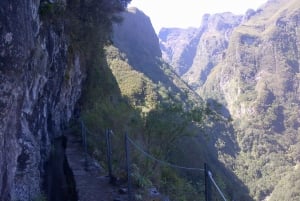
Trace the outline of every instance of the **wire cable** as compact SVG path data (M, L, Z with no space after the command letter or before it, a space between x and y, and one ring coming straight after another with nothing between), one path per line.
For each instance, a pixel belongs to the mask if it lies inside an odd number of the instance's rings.
M149 158L163 165L179 169L189 170L198 171L205 171L205 169L201 168L197 168L181 166L170 163L156 158L142 149L142 148L129 137L127 136L128 141L139 151L144 155ZM219 193L223 199L225 201L227 201L223 193L216 183L212 176L212 172L208 171L208 175L210 179L213 183ZM86 126L82 120L81 119L81 124L85 132L92 134L92 133ZM114 135L114 134L112 130L109 130L110 133L113 137Z
M93 132L90 130L89 129L86 125L83 120L81 120L81 124L85 130L88 134L92 135L96 132Z
M180 166L161 160L158 159L153 156L145 151L131 139L132 138L127 137L130 143L138 150L147 157L151 159L164 165L179 169L189 170L200 171L204 171L204 169L200 168L195 168Z
M216 183L212 176L212 174L209 170L208 172L209 178L210 178L217 190L223 199L225 201L227 201L224 195Z
M93 135L94 132L90 131L84 123L83 126L84 124L84 128L88 134Z

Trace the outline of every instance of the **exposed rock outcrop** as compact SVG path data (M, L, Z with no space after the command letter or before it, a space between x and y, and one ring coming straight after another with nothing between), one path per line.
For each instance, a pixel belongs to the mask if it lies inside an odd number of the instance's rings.
M193 59L196 53L197 45L199 42L199 30L196 28L183 29L179 28L162 28L160 31L158 36L160 40L160 46L162 51L163 59L174 67L175 71L180 75L182 75L187 72L192 64Z
M47 159L51 145L51 141L56 137L60 136L62 128L66 125L72 116L75 105L81 93L81 84L85 76L80 65L80 57L68 54L68 46L63 23L56 22L45 25L40 19L39 12L40 0L25 0L19 1L1 0L0 5L0 87L0 164L0 200L20 200L24 201L34 199L41 194L42 179L44 172L43 164ZM65 2L60 2L61 6L65 6Z
M128 12L123 12L122 16L125 20L120 24L116 24L114 28L114 36L113 40L115 45L123 52L129 52L128 50L130 49L130 54L127 54L128 60L129 63L134 66L143 66L143 70L148 72L154 69L151 67L157 63L153 62L160 58L162 53L158 44L158 39L154 30L152 26L150 18L147 16L140 10L133 7L128 9ZM133 34L133 30L140 30Z
M228 13L214 14L215 15L205 14L202 19L201 26L198 28L181 29L169 28L164 28L159 32L160 44L164 58L168 62L173 66L177 73L181 76L195 89L199 88L204 83L214 67L224 58L230 36L234 28L238 26L241 22L243 17L239 15L235 15L231 13L227 12Z
M238 166L236 172L249 187L251 194L255 200L264 200L269 196L268 200L299 200L299 195L295 194L297 188L290 188L286 186L295 186L295 182L299 180L291 170L298 161L299 149L294 148L299 145L300 100L299 95L299 60L300 56L299 52L300 46L299 40L300 10L300 3L296 0L288 1L278 0L270 1L253 14L251 18L233 31L225 58L215 69L214 74L210 75L200 93L211 98L218 93L220 98L227 106L236 124L237 135L242 152L236 161ZM252 160L246 159L253 156ZM287 179L294 176L293 180ZM247 175L253 175L252 179ZM278 161L285 161L284 164ZM273 196L273 189L276 189Z
M251 196L256 200L298 200L299 177L295 174L294 168L299 162L299 149L300 145L299 128L300 123L299 74L300 70L299 65L300 60L299 47L300 4L298 0L271 0L256 10L248 10L244 17L236 18L227 14L212 16L206 33L202 33L196 55L193 59L193 66L183 76L197 91L202 97L212 102L216 101L223 104L227 109L233 120L236 138L241 149L234 162L234 171L249 188ZM232 19L238 19L234 26L226 22L233 22ZM215 105L222 108L221 104Z
M155 83L162 83L170 88L184 98L187 94L190 99L196 102L200 101L200 97L189 88L172 69L169 65L162 61L162 53L159 44L159 40L151 23L150 18L137 8L132 7L127 9L128 11L122 13L123 20L122 24L115 24L114 26L113 43L122 53L123 58L127 63L131 65L133 69L143 74ZM137 87L137 82L133 84ZM141 94L145 95L143 91L142 93ZM125 67L121 69L125 70ZM168 73L164 72L168 70ZM185 92L183 94L183 88Z

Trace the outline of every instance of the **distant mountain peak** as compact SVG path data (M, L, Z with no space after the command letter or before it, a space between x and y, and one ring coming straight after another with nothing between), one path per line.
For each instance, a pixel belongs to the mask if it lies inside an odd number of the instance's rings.
M159 32L160 44L164 59L172 65L177 73L182 76L186 74L188 75L186 81L192 85L200 80L205 81L208 74L214 66L218 64L218 59L222 58L223 51L227 48L229 37L233 29L241 23L242 19L242 15L235 15L229 12L223 12L225 13L209 14L204 14L199 28L182 29L180 28L164 28ZM207 57L216 57L215 62L209 62ZM203 52L204 49L209 49L209 52Z
M134 66L142 66L146 68L153 65L151 62L162 55L159 45L159 41L157 36L152 25L150 18L143 12L137 8L133 7L129 7L127 12L123 12L122 16L124 19L122 23L114 25L114 32L113 41L116 46L123 52L129 53L127 56L130 63Z
M146 15L143 11L136 7L128 7L127 10L127 12L136 14L140 14L146 16Z
M241 151L236 158L234 164L235 171L243 182L249 187L250 193L254 200L300 200L299 191L299 183L300 179L299 172L295 173L294 167L299 161L300 149L294 149L300 146L300 137L299 133L300 117L299 113L300 109L299 87L300 78L299 30L300 24L300 0L270 0L256 10L250 9L242 16L237 16L230 13L226 13L203 16L201 25L193 35L186 30L178 30L172 29L164 30L164 39L161 43L161 47L164 57L185 80L201 96L212 103L217 102L217 107L226 108L231 116L236 129L235 133Z

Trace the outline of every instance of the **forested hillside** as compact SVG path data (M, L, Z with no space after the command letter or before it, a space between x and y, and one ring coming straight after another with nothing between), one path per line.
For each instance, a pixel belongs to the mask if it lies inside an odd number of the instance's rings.
M228 13L204 15L200 28L182 29L163 29L157 38L150 20L143 12L135 8L126 9L130 0L22 0L18 1L0 0L0 7L0 109L0 200L11 201L56 200L76 200L75 183L64 151L67 145L67 135L80 139L86 134L82 141L90 157L97 160L104 172L108 172L107 155L112 154L112 170L116 185L127 185L124 136L125 132L130 142L130 165L133 195L136 200L154 200L149 195L149 188L160 192L158 200L190 201L205 199L204 162L227 200L248 200L283 201L299 200L300 178L300 100L299 96L300 88L300 4L299 0L271 0L256 11L250 9L243 17ZM107 151L105 133L109 128L113 150ZM222 200L216 188L211 188L212 200Z
M205 65L211 63L210 70L205 72L207 76L204 80L202 76L194 77L190 73L183 76L187 81L194 80L192 86L203 99L208 100L212 108L219 108L220 113L231 118L234 126L234 135L240 148L235 159L230 162L223 161L249 187L251 196L256 200L299 200L299 177L300 135L299 131L300 119L299 113L300 109L299 88L300 84L299 69L300 56L299 51L300 46L299 33L300 5L299 1L270 0L256 11L248 11L240 24L231 23L226 27L231 27L230 35L226 35L221 30L217 30L217 34L227 38L223 49L219 47L217 42L212 46L216 49L207 58L207 52L211 50L210 40L195 53L202 56ZM202 71L202 64L200 59L199 62L191 72Z
M183 77L186 82L194 89L196 89L203 85L214 67L222 60L223 54L228 46L228 41L233 30L236 27L242 22L243 16L233 14L228 12L229 13L213 14L214 15L205 14L202 19L201 26L198 28L181 29L165 28L161 29L158 35L160 39L160 46L162 50L164 60L170 63L179 75Z
M95 70L91 75L86 93L82 101L83 105L82 117L91 131L101 133L104 128L111 128L116 136L115 142L119 148L114 151L116 155L114 170L118 177L122 175L124 163L123 150L123 132L128 132L131 138L148 152L158 159L183 166L203 168L204 162L209 164L223 190L228 198L250 200L246 189L240 181L218 161L218 149L222 151L225 160L233 160L238 147L232 131L233 127L228 119L221 116L207 106L200 96L194 92L190 88L174 71L171 66L162 60L158 39L151 24L150 19L141 11L135 8L131 8L122 14L122 23L115 24L111 44L107 44L99 60L103 70ZM204 172L196 173L185 171L180 171L171 167L166 167L161 164L146 158L135 149L134 158L134 184L138 187L137 196L145 196L146 189L155 186L163 194L174 200L193 200L197 198L204 200ZM102 163L105 151L95 144L99 136L90 136L90 149ZM218 197L218 192L213 195ZM134 32L137 28L140 32Z

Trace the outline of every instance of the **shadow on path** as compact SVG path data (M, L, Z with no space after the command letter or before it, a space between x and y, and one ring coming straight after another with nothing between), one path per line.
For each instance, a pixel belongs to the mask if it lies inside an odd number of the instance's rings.
M95 160L89 156L86 157L82 145L82 141L74 135L70 134L66 137L68 138L67 142L66 155L69 165L73 172L74 178L76 185L76 189L79 201L126 201L128 194L120 194L118 193L120 189L116 186L112 186L109 182L109 178L107 174Z

